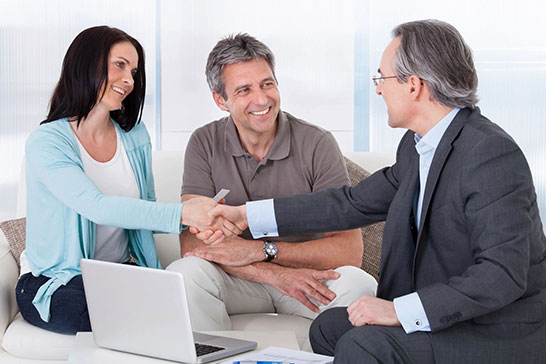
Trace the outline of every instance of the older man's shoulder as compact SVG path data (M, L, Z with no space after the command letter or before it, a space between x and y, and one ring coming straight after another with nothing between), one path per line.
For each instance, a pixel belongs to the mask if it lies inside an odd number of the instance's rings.
M332 135L331 132L325 129L318 125L296 117L291 114L287 112L281 111L286 119L290 125L291 130L298 136L303 137L321 137L328 136Z

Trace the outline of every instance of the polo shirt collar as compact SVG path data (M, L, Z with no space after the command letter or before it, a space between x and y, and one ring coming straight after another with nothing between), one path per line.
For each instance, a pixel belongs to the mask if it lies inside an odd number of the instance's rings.
M285 158L289 155L290 149L291 132L289 123L285 114L280 110L277 119L277 130L273 144L263 160L280 160ZM225 141L225 152L235 157L243 156L248 154L241 144L236 126L230 114L226 125L224 141Z

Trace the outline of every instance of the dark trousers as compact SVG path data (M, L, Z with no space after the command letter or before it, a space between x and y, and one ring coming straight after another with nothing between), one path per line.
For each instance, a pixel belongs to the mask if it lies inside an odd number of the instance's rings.
M402 327L372 326L365 326L355 327L349 321L346 307L337 307L325 311L316 318L310 329L310 341L314 352L335 357L334 363L338 364L349 363L359 363L366 364L370 363L425 364L435 363L429 333L421 332L406 334Z
M54 332L64 334L74 334L79 331L91 331L90 323L82 279L81 275L76 276L65 285L60 287L52 296L50 310L51 315L49 322L44 322L40 317L38 312L32 302L38 290L49 278L44 276L34 277L30 272L20 277L16 289L16 300L22 315L24 319L33 325Z

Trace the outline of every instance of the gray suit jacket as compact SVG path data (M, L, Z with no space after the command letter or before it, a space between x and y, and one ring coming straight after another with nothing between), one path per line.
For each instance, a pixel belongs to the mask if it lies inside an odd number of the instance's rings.
M413 226L413 202L418 183L419 157L415 149L414 133L408 130L399 144L396 163L391 167L378 171L352 188L332 189L295 197L275 199L275 212L280 235L351 229L386 219L377 296L388 300L417 291L431 325L433 349L438 363L476 362L515 363L546 362L546 241L539 215L531 173L523 153L509 135L482 115L478 108L461 110L447 129L436 151L428 176L418 233Z

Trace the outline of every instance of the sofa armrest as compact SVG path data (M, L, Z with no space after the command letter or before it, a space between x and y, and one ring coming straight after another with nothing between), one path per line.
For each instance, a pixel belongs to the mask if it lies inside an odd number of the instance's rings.
M15 288L18 278L18 267L10 251L10 249L6 239L2 231L0 229L0 342L2 341L5 331L15 316L18 311L18 307L15 298Z

